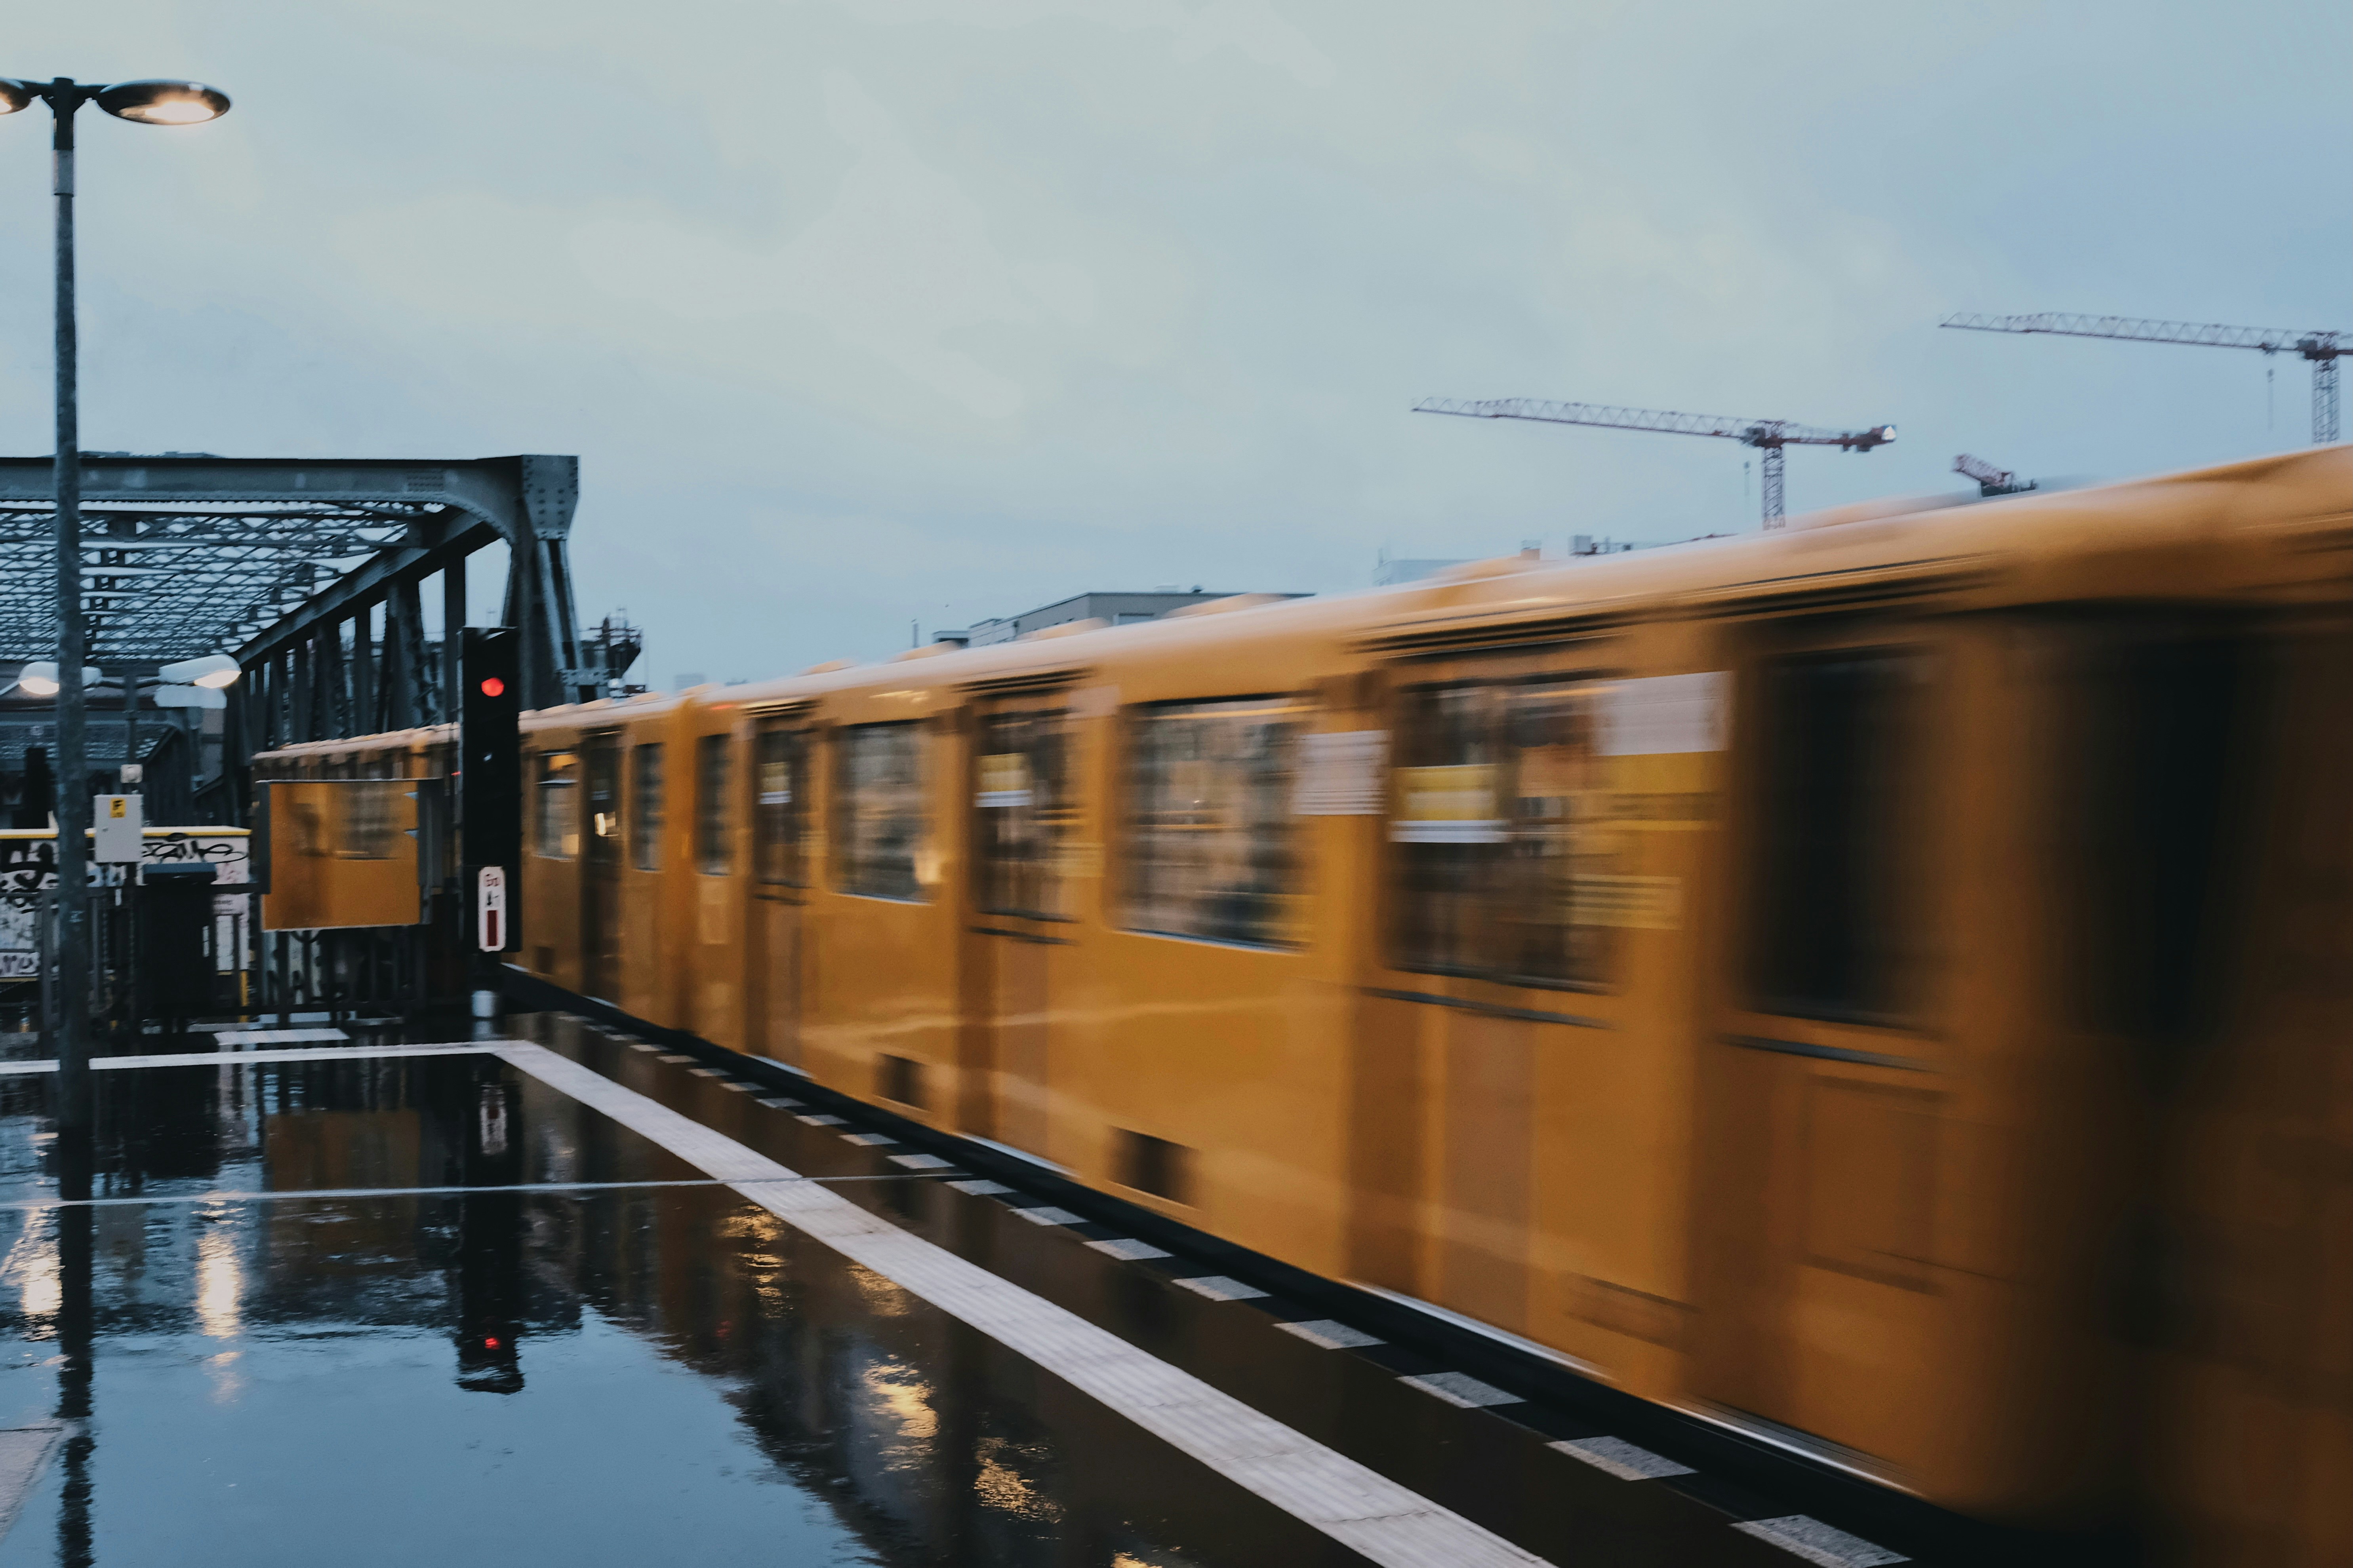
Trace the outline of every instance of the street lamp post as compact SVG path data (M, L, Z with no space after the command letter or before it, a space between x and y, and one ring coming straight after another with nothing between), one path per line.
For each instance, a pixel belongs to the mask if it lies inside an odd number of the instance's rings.
M81 608L74 218L74 115L86 100L120 118L149 124L185 125L216 119L230 108L227 95L193 82L148 80L93 86L58 77L47 83L0 78L0 113L20 112L39 98L52 108L55 214L56 510L56 600L58 616L57 912L58 1124L68 1131L86 1131L93 1119L89 1073L90 941L87 833L90 808L85 730L84 664L88 632Z

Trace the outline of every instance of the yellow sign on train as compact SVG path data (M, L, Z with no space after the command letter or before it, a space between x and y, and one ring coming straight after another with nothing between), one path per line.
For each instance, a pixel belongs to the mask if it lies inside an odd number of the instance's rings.
M1493 764L1475 763L1400 768L1395 771L1398 783L1398 811L1392 824L1392 838L1405 843L1495 843L1504 840L1505 826L1498 800L1498 771Z
M262 928L272 931L417 924L423 918L418 869L418 780L282 780L267 783L269 887L263 897Z

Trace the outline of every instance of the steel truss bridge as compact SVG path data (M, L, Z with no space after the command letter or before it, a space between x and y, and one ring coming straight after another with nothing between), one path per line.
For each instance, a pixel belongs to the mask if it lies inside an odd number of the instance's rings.
M507 545L503 623L522 630L523 706L550 706L603 696L609 675L604 647L584 644L573 597L566 545L579 492L576 457L530 455L457 460L228 458L201 454L83 454L83 585L90 663L112 675L216 651L234 652L246 674L230 690L223 755L237 763L269 746L439 722L455 712L457 672L426 639L426 582L438 577L443 626L465 624L467 558L488 544ZM0 660L53 658L58 648L52 458L0 457Z

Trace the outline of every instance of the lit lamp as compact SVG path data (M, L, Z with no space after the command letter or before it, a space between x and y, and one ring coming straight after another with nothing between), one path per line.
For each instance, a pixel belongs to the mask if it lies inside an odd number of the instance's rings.
M56 697L61 689L58 667L55 661L42 660L26 663L20 670L16 684L28 695L44 698ZM96 667L83 666L80 684L85 689L100 680L102 672Z
M232 655L216 654L162 666L152 699L156 707L219 710L227 707L226 689L237 681L243 670Z
M137 741L137 709L142 689L152 690L152 700L158 709L223 710L227 705L225 689L237 680L243 671L232 655L214 654L164 665L155 674L143 676L126 669L121 676L124 702L124 753L126 761L121 781L126 784L140 779Z

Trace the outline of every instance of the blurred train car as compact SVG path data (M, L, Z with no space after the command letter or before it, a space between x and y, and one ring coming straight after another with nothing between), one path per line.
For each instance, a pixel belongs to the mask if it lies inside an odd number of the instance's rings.
M1467 1317L1623 1388L1981 1518L2139 1532L2161 1561L2310 1565L2353 1561L2353 448L2337 447L2108 488L1950 507L1852 508L1769 533L1567 563L1488 562L1435 582L1344 598L1210 605L1141 626L1055 626L1014 643L530 714L522 955L533 974L960 1134L989 1141L1271 1258ZM437 763L431 734L290 747L263 772Z

